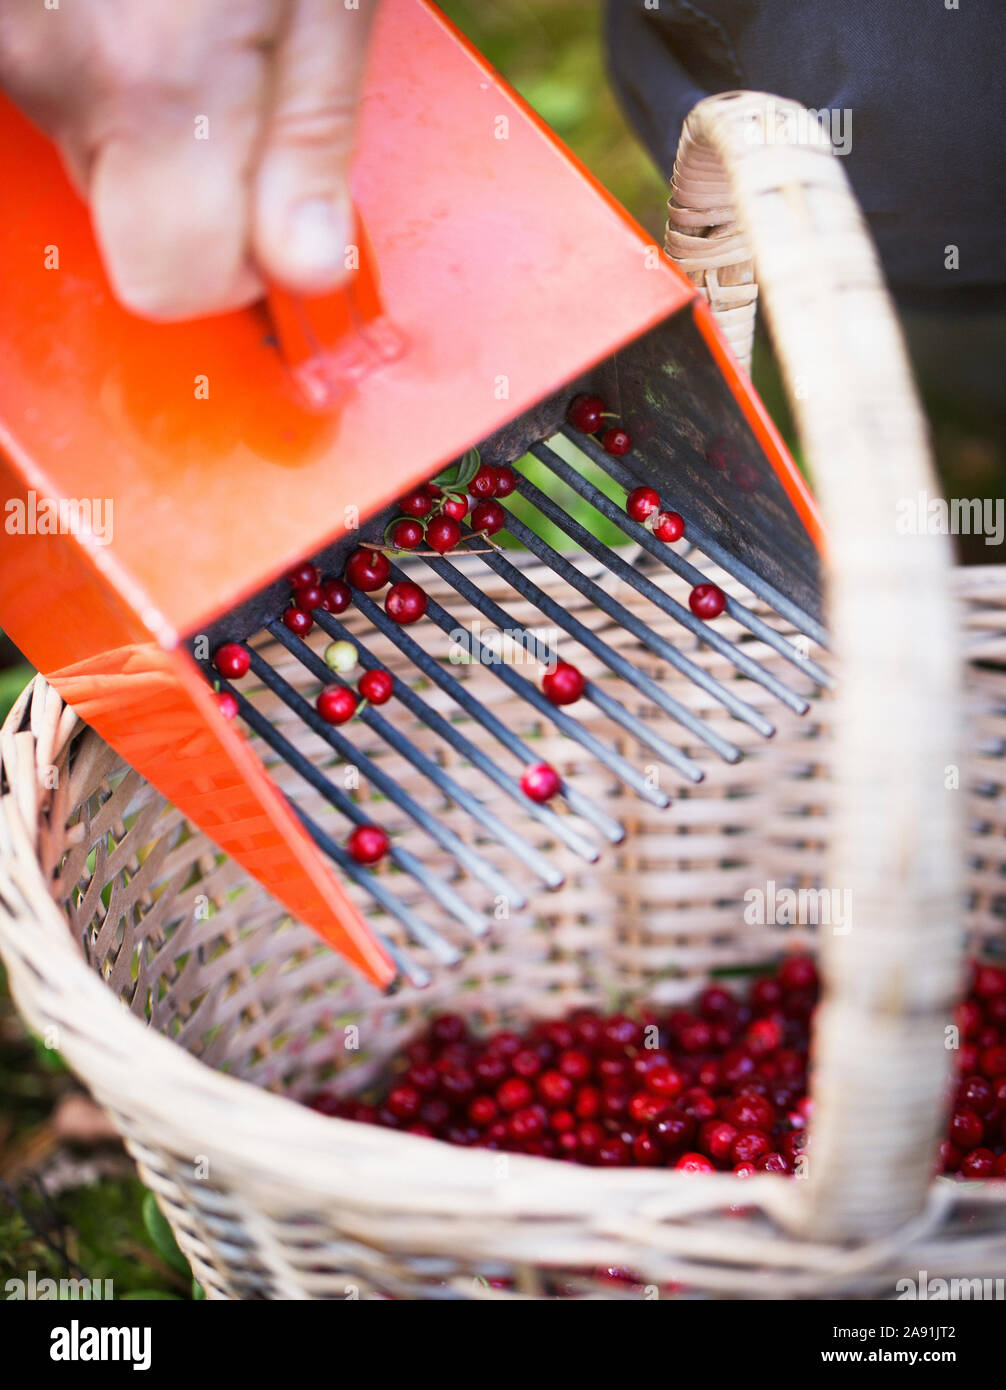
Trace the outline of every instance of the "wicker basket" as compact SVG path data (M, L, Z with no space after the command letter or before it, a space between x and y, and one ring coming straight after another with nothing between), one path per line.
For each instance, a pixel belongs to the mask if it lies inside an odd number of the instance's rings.
M667 668L651 667L674 695L745 746L747 757L730 767L692 746L708 776L659 813L624 792L480 667L467 670L475 693L627 824L627 841L590 867L541 840L567 871L566 886L498 924L450 973L427 958L434 985L384 997L361 981L110 751L40 679L27 690L0 731L0 945L19 1007L111 1112L210 1297L500 1297L611 1294L589 1271L617 1264L662 1294L758 1297L892 1295L899 1276L998 1276L1006 1262L1006 1185L932 1180L951 1059L944 1030L966 950L1003 951L1004 812L999 810L1006 744L1006 572L995 567L953 574L944 540L895 534L896 501L932 486L918 406L874 260L837 160L822 150L767 140L765 97L736 94L703 102L690 117L676 173L668 248L707 291L742 353L750 338L755 263L830 529L829 612L837 640L839 691L802 720L781 714L775 740L762 743ZM370 1085L428 1012L450 1006L482 1026L562 1013L577 1005L687 1000L713 971L770 962L815 938L810 928L746 924L744 893L770 883L849 890L853 929L816 933L826 987L816 1026L813 1148L806 1181L755 1176L739 1192L733 1176L590 1168L467 1148L321 1116L297 1103L324 1084L351 1091ZM551 573L534 567L533 578L645 666L647 654ZM537 618L491 575L487 589L530 624ZM776 656L739 629L729 631L771 669ZM437 806L462 837L477 833L463 812ZM413 769L393 756L385 764L419 795ZM722 675L722 658L696 645L692 657ZM441 759L446 749L419 725L414 739ZM311 736L293 721L285 731L313 755ZM653 621L633 591L618 598ZM384 802L380 819L408 836ZM965 714L969 752L957 750Z

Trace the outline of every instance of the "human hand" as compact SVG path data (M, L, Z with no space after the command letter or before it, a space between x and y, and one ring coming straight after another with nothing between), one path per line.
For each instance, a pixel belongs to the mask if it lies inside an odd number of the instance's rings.
M349 0L77 0L49 10L41 0L5 0L0 11L0 85L57 144L79 190L88 201L107 272L117 296L130 310L153 319L176 319L225 312L260 298L267 276L294 290L319 293L334 288L345 278L345 246L354 239L347 179L368 31L377 0L359 0L359 8L348 8Z

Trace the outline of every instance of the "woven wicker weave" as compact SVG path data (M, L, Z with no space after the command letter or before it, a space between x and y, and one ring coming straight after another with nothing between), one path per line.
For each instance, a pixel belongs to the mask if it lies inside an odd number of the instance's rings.
M480 699L626 823L628 839L590 867L541 840L567 871L566 886L497 924L450 973L428 960L433 987L383 997L360 981L73 717L41 679L29 687L0 732L0 944L19 1006L113 1115L210 1296L279 1298L368 1296L501 1298L612 1291L589 1277L596 1266L627 1266L656 1291L750 1297L892 1295L899 1276L999 1276L1006 1264L1006 1185L931 1180L950 1059L943 1030L966 947L1002 952L1006 812L997 810L1006 772L1006 570L951 571L942 541L894 536L894 501L930 484L917 406L873 261L835 160L823 153L758 146L743 133L764 100L749 94L701 103L688 124L673 203L683 208L695 160L745 227L791 384L800 365L814 389L798 406L831 533L829 604L838 639L839 691L801 720L773 707L779 733L766 744L731 719L728 730L747 755L732 767L691 746L708 776L660 813L626 793L479 666L465 672ZM733 1176L597 1169L464 1148L321 1116L295 1103L329 1082L350 1091L367 1087L428 1012L448 1007L487 1025L561 1013L576 1005L686 1000L714 969L774 961L785 948L814 944L810 929L744 923L744 893L771 882L852 889L853 931L817 933L827 988L817 1027L813 1147L806 1182L759 1175L738 1188ZM721 730L729 721L697 687L650 661L627 632L604 634ZM609 623L551 573L534 566L533 578L593 627ZM537 617L481 567L478 582L530 624ZM409 766L391 754L385 764L411 791L429 797ZM435 808L466 839L478 833L464 814L447 804ZM422 726L405 727L432 756L454 756ZM275 710L288 735L313 754L312 735ZM655 610L624 588L618 598L652 623ZM727 623L770 670L778 658ZM452 867L424 840L413 846L449 875ZM411 833L382 801L379 818L404 837ZM697 646L690 654L720 675L721 658ZM968 752L956 749L958 718L966 719Z

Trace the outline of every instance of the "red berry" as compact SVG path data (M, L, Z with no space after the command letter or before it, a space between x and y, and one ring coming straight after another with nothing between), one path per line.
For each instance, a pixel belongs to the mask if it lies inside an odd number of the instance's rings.
M561 1073L574 1081L584 1081L590 1074L592 1065L588 1054L581 1050L570 1049L562 1052L558 1060L558 1066Z
M542 679L542 689L544 694L554 705L562 706L574 703L582 696L586 682L580 671L570 663L559 661L553 670L546 672Z
M403 1084L393 1088L389 1094L386 1103L389 1110L398 1118L408 1120L414 1120L418 1114L422 1101L421 1093L414 1086Z
M474 497L481 499L489 499L495 496L497 485L497 473L494 467L486 464L482 464L468 486L471 493Z
M756 1167L758 1171L788 1174L791 1170L789 1162L782 1153L772 1151L761 1156L756 1162Z
M511 495L516 489L516 476L513 470L507 466L502 466L495 469L497 474L495 496L501 498Z
M734 1165L732 1171L737 1176L743 1178L747 1178L753 1175L758 1171L755 1164L751 1162L744 1161Z
M786 990L812 990L818 987L818 975L816 965L812 957L804 955L796 955L786 958L779 969L779 977L782 987Z
M961 1037L966 1040L974 1039L982 1027L983 1017L981 1006L974 999L966 999L957 1006L954 1016Z
M346 847L353 860L362 865L372 865L381 860L390 848L390 840L386 832L375 824L358 825L347 838Z
M442 554L446 553L454 548L460 542L462 533L459 522L451 517L442 515L433 519L427 526L426 541L432 549Z
M510 1122L510 1131L515 1138L523 1140L533 1138L540 1134L544 1127L543 1120L536 1110L529 1107L523 1107L514 1113Z
M668 1105L666 1101L650 1092L638 1091L629 1098L628 1113L636 1123L645 1124L658 1119Z
M445 499L442 509L443 515L459 522L463 520L469 511L469 498L458 494L454 494Z
M670 1153L691 1141L695 1131L694 1122L686 1115L670 1110L651 1123L648 1128L648 1132L664 1153Z
M959 1170L963 1178L972 1179L985 1179L994 1176L996 1171L996 1157L992 1150L987 1148L976 1148L962 1158Z
M599 1166L611 1167L627 1165L630 1151L628 1146L623 1139L617 1136L606 1136L597 1149L597 1162Z
M551 1106L566 1106L573 1094L573 1082L568 1076L557 1070L551 1070L545 1072L539 1079L537 1083L538 1092L544 1103Z
M980 1070L988 1078L997 1078L1006 1073L1006 1046L1001 1044L985 1048L980 1055Z
M1006 1178L1006 1151L995 1160L994 1175L997 1178Z
M510 1077L500 1085L496 1093L496 1099L500 1108L509 1113L514 1112L528 1105L533 1097L531 1088L527 1081L520 1077Z
M233 719L238 713L239 708L238 702L234 695L228 691L214 692L217 705L220 712L225 719Z
M393 678L390 673L382 669L373 669L365 672L358 681L358 689L361 696L372 704L377 705L382 705L390 699L393 692Z
M472 513L470 523L473 530L484 534L491 535L496 533L503 528L506 520L506 511L496 500L485 500L476 505Z
M630 518L640 523L645 522L650 516L659 511L660 501L658 494L653 488L646 486L639 486L629 493L626 500L626 511Z
M430 1032L434 1041L442 1047L463 1042L468 1035L468 1027L464 1018L458 1014L440 1014L431 1023Z
M401 550L411 550L417 548L423 540L424 534L423 526L419 521L411 518L403 518L395 523L391 529L390 538L392 546Z
M596 1086L584 1085L577 1091L574 1110L579 1119L593 1119L601 1110L602 1093Z
M764 1057L773 1052L781 1046L783 1039L782 1025L774 1018L762 1018L751 1023L745 1033L744 1042L748 1051L756 1058Z
M383 587L387 583L390 576L390 562L383 552L361 547L351 553L346 563L345 577L352 586L366 592L372 592Z
M213 662L218 672L227 679L233 680L242 678L249 671L251 659L249 651L240 643L230 642L219 646L214 653Z
M710 1157L716 1160L725 1162L729 1158L732 1145L737 1136L738 1132L735 1126L724 1120L711 1120L705 1122L699 1129L699 1143L702 1150Z
M722 1110L723 1118L740 1130L756 1130L769 1132L775 1122L775 1111L770 1102L762 1096L755 1094L746 1094L729 1100L724 1104Z
M766 1134L756 1130L744 1130L738 1134L731 1147L731 1157L735 1163L744 1162L756 1162L765 1154L771 1152L771 1142Z
M645 1079L646 1085L649 1090L666 1101L672 1100L683 1092L685 1085L685 1079L681 1072L669 1064L662 1064L651 1068L647 1073Z
M385 611L392 620L400 625L408 625L419 621L425 614L427 607L427 597L424 591L412 581L402 581L391 586L385 599Z
M565 1133L575 1128L576 1118L570 1109L555 1109L550 1116L550 1126L555 1133Z
M303 637L309 634L313 627L314 623L312 615L299 607L292 605L285 610L282 615L282 620L285 626L294 634Z
M724 611L726 603L726 597L722 590L716 585L711 583L701 583L693 588L689 596L689 607L694 615L704 620L710 620L716 618Z
M320 585L312 585L296 589L294 595L294 601L297 606L309 612L322 607L324 600L324 593Z
M751 1002L753 1007L759 1011L766 1012L778 1007L782 1003L783 994L780 982L775 977L768 977L757 980L754 984L751 991Z
M318 572L315 566L309 561L305 561L290 570L285 577L287 581L294 589L317 583Z
M550 765L542 763L527 768L522 775L520 785L523 792L528 798L537 803L544 803L556 795L561 790L561 781L557 772Z
M685 524L683 519L676 511L659 513L653 527L653 534L659 540L669 543L675 542L682 538L685 532Z
M514 1054L511 1063L512 1070L519 1076L529 1079L538 1075L542 1067L541 1059L537 1051L528 1047L522 1047L518 1052Z
M656 1141L647 1133L640 1133L634 1138L632 1151L635 1162L640 1166L659 1166L662 1161L662 1153Z
M323 598L322 607L332 613L339 613L348 608L351 601L351 590L348 584L342 579L335 578L327 581L322 585Z
M571 403L567 411L567 420L572 427L585 434L595 433L600 427L606 410L604 402L598 396L586 395L578 395Z
M408 516L414 518L423 518L429 515L434 505L434 495L428 487L424 486L406 494L398 500L398 508Z
M715 1171L713 1165L705 1155L697 1153L685 1153L678 1160L675 1165L676 1170L693 1173L710 1173Z
M601 443L606 452L613 456L623 456L631 447L631 438L625 430L617 427L610 427L604 431L601 437Z
M976 966L973 990L975 994L982 999L991 998L1006 993L1006 969L989 965Z
M980 1145L984 1134L984 1126L981 1119L970 1110L958 1110L952 1114L949 1127L949 1138L955 1146L966 1152Z
M343 724L353 717L357 709L357 695L345 685L333 684L324 688L317 698L316 707L321 717L327 722L334 725Z
M990 1081L981 1076L973 1076L965 1080L961 1085L959 1091L957 1108L971 1110L982 1118L988 1118L996 1106L997 1100L995 1090Z

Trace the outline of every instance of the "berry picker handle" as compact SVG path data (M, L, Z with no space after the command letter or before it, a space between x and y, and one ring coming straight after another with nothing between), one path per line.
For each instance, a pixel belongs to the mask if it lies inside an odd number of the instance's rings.
M799 104L758 93L735 92L704 99L684 126L672 183L666 250L705 293L728 339L746 366L749 359L758 281L786 387L824 517L827 541L827 605L838 658L839 691L829 704L832 824L824 888L849 894L851 930L819 929L826 990L816 1025L815 1130L807 1182L794 1184L793 1226L815 1239L878 1238L923 1214L944 1116L944 1082L951 1062L943 1032L961 984L964 944L960 895L963 796L946 788L946 769L959 766L959 658L950 589L951 550L945 536L899 534L899 502L937 491L922 414L898 326L870 237L831 143Z
M321 409L335 405L355 383L375 367L400 355L402 341L384 317L373 249L358 213L354 240L346 249L347 278L343 285L324 296L299 295L272 284L267 294L268 306L280 351L308 404Z

